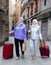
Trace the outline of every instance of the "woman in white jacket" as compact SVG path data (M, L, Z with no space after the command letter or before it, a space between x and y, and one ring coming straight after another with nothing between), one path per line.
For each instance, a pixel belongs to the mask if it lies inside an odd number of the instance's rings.
M38 21L35 19L33 19L32 24L29 31L27 32L30 32L30 50L31 58L32 60L36 58L37 54L38 46L40 38L42 40L41 30L39 24L38 26Z

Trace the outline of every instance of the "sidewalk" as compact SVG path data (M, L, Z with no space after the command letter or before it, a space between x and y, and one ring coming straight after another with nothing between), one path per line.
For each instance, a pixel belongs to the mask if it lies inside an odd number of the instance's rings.
M0 47L0 65L51 65L51 54L49 58L41 58L41 56L37 56L39 57L35 60L31 61L30 59L29 46L29 41L28 40L25 42L27 42L26 46L27 44L27 49L25 53L25 59L24 60L20 58L19 60L15 60L15 54L16 56L15 51L15 46L14 49L14 57L10 59L7 60L2 58L2 47ZM51 41L46 41L46 44L48 44L50 48L50 52L51 50ZM12 40L13 40L13 39L12 38ZM13 43L14 45L14 42ZM39 53L38 52L38 54L39 54Z

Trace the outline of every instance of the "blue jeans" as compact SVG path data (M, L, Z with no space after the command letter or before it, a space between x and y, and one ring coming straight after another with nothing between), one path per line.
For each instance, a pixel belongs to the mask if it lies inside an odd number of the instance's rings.
M34 55L37 56L37 54L39 47L38 49L39 45L39 39L33 39L35 40L30 39L30 55Z

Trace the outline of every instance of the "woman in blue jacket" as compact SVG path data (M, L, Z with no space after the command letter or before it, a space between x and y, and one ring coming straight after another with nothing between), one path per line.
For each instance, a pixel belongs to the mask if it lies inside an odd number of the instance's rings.
M24 51L22 51L22 45L24 42L26 38L26 26L27 25L23 24L23 17L20 17L19 20L14 27L14 37L15 43L16 55L16 59L19 59L20 56L19 51L19 42L20 44L22 56L20 57L24 58Z
M32 24L29 31L30 33L30 50L31 58L32 60L36 58L37 55L38 45L40 38L42 41L42 37L40 27L38 24L38 21L35 19L33 19Z

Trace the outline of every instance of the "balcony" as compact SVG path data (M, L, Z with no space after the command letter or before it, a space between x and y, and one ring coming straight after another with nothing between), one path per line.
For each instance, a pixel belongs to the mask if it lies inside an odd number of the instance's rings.
M48 8L42 11L41 10L39 14L38 12L31 16L24 20L28 20L34 18L38 18L36 19L41 20L45 18L51 18L51 7L49 8Z
M23 13L23 12L27 6L28 4L28 0L27 2L23 4L21 13Z
M28 0L28 4L29 4L34 0Z
M30 15L33 15L33 11L31 11Z
M38 13L38 7L35 8L35 13Z
M23 12L26 8L27 7L31 4L33 0L28 0L27 2L23 4L21 14L23 13Z
M51 17L51 7L42 11L40 11L40 13L36 16L39 20L40 19Z

